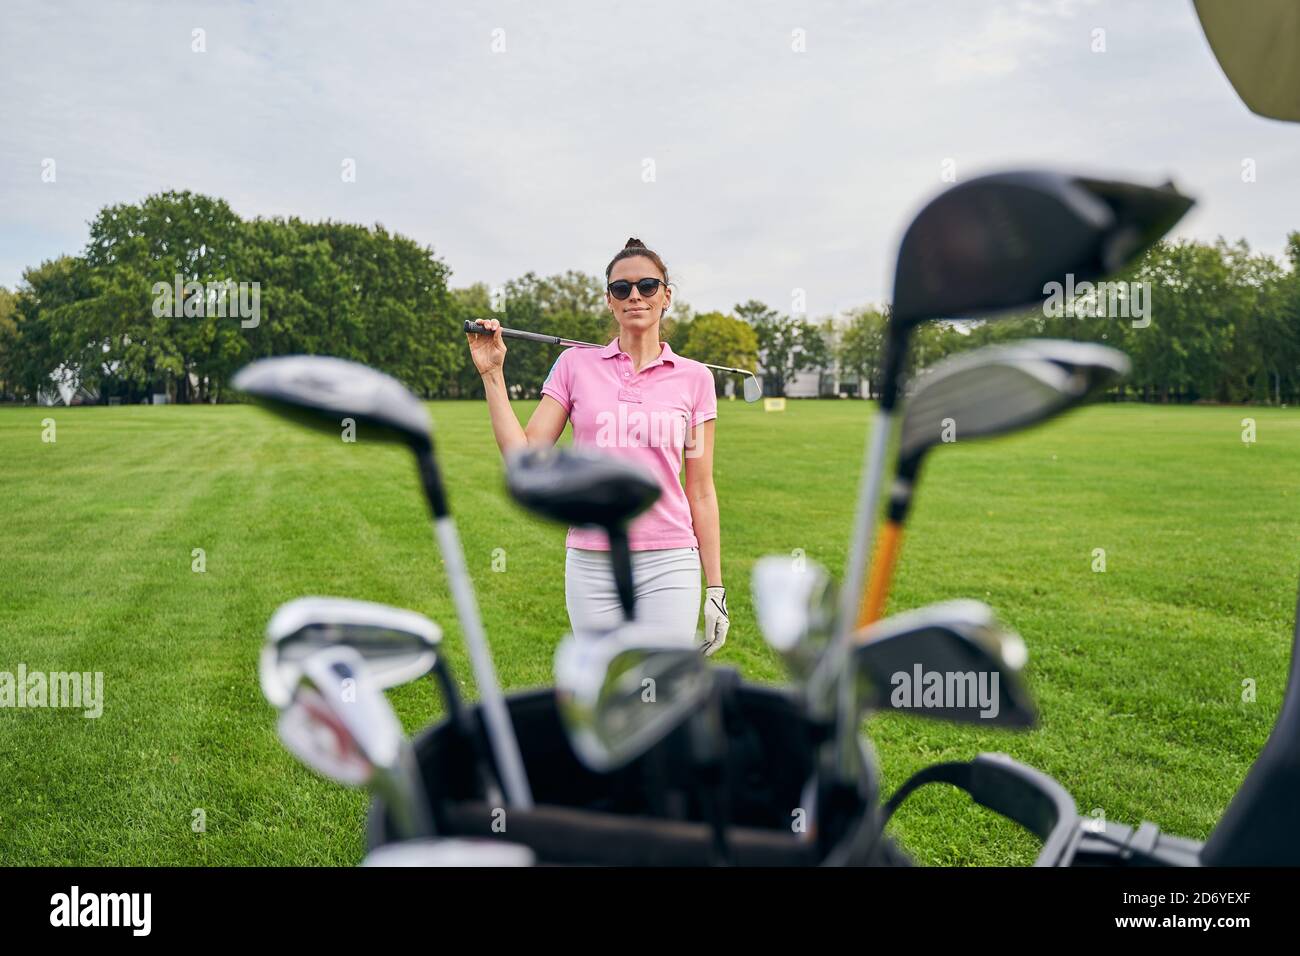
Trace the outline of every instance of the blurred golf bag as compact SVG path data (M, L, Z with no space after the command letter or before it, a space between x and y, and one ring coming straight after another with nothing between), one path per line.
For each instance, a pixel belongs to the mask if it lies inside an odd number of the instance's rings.
M507 700L537 804L532 811L506 810L484 803L470 743L445 721L430 727L416 738L415 747L439 836L500 837L532 848L540 865L705 866L715 862L713 827L708 823L703 784L691 758L684 726L637 759L610 773L592 773L574 754L559 718L553 690L542 689L509 695ZM794 695L783 689L737 683L725 719L727 755L725 774L727 862L744 866L810 866L822 864L835 846L846 842L878 807L873 794L841 799L839 809L814 824L802 802L802 788L812 772L814 747L820 731L806 719ZM367 823L367 852L396 838L381 799L373 801ZM907 864L907 858L886 838L858 859L850 855L843 861L852 865ZM478 708L470 708L478 734L484 734Z

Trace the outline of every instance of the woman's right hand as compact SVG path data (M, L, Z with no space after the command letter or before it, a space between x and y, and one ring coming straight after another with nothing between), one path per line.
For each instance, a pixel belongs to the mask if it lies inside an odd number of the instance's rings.
M475 365L481 376L503 367L507 348L502 334L500 321L493 319L481 319L477 322L494 334L490 335L465 332Z

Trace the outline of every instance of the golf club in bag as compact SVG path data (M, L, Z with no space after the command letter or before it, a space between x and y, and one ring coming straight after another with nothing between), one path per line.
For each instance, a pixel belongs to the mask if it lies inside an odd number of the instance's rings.
M529 763L538 804L532 813L510 812L508 833L534 850L540 862L642 865L811 865L822 861L837 840L857 831L876 791L873 779L861 782L861 801L841 818L824 821L814 835L803 824L808 806L799 782L811 776L811 756L828 729L810 722L795 693L742 685L733 672L710 665L694 646L660 639L650 624L633 620L632 606L626 621L610 630L569 634L556 650L555 691L510 695L508 702ZM506 484L510 495L534 513L563 523L601 526L618 534L658 493L657 485L635 467L587 448L525 449L508 457ZM420 735L415 744L430 789L429 800L454 837L490 835L492 811L465 788L463 756L455 753L445 724ZM395 836L381 800L376 800L367 834L372 848ZM621 594L632 594L630 566L623 566ZM862 860L893 846L884 841L865 850ZM865 755L860 766L875 767Z
M595 526L605 530L609 542L611 565L619 597L626 619L630 621L635 617L634 587L627 526L632 519L653 505L661 493L655 479L643 469L609 455L570 446L547 446L518 448L507 457L506 477L507 491L516 502L539 516L564 524Z
M513 499L538 514L561 522L603 527L610 543L613 570L625 616L624 624L604 631L577 631L564 638L555 657L556 698L569 738L580 760L595 772L608 772L642 755L681 728L687 732L689 755L699 775L698 797L714 837L713 862L730 862L726 839L728 794L726 747L723 725L732 702L736 673L710 667L691 641L667 640L650 625L635 626L634 586L627 532L628 522L659 498L660 489L651 475L630 463L594 450L553 446L516 452L508 458L507 487ZM662 753L658 751L647 762L647 787L652 794L664 793Z
M358 363L323 356L289 356L259 360L241 369L232 379L232 386L276 413L337 436L345 418L357 423L362 437L402 443L412 451L417 463L422 487L434 520L435 535L447 569L447 576L483 703L482 713L507 800L515 808L527 808L533 803L520 751L502 697L456 525L452 517L435 456L431 424L426 409L413 394L392 377Z
M1149 823L1135 829L1081 818L1067 791L1049 777L998 754L925 768L881 803L873 755L856 732L863 712L885 708L882 684L900 667L961 668L998 677L997 718L1010 727L1031 723L1034 710L1018 681L1024 643L995 623L982 605L935 606L922 615L878 621L864 642L854 626L864 583L865 551L856 549L829 640L821 612L832 589L818 579L800 583L776 614L772 645L786 649L793 675L811 669L804 692L740 685L734 693L735 720L724 725L733 778L725 849L740 865L905 864L909 861L884 831L891 814L917 789L933 781L959 786L977 802L1022 824L1043 839L1039 865L1096 865L1300 862L1300 832L1291 800L1300 777L1300 687L1295 656L1286 701L1269 743L1206 846L1165 834ZM990 182L966 194L930 234L939 249L927 249L919 238L900 255L899 276L909 276L908 254L937 269L936 284L907 279L916 294L896 302L896 318L951 317L1032 302L1050 273L1073 271L1076 277L1095 277L1128 260L1173 223L1191 202L1172 190L1029 174ZM530 848L538 862L643 865L706 865L717 856L713 828L696 814L665 813L648 798L640 765L681 737L670 732L626 763L597 773L576 755L555 692L544 690L509 695L506 703L533 772L537 807L509 812L509 839ZM497 810L481 800L466 749L446 746L456 731L448 721L423 732L414 743L430 805L440 805L445 838L492 836ZM809 840L790 824L809 808L803 782L825 767L830 751L834 801L818 799L815 837ZM381 795L372 804L366 843L375 849L402 836ZM670 764L667 786L689 792L700 786L688 760ZM1054 264L1020 283L1014 273L1029 257L1042 265L1044 248ZM1029 344L1021 362L1052 378L1039 362L1065 368ZM969 712L920 709L917 715L947 720L971 718ZM1009 230L1016 236L969 241L989 228ZM898 370L906 333L892 331ZM1051 250L1058 237L1070 248ZM991 281L978 289L980 273Z
M474 754L485 794L490 801L502 801L493 765L461 700L449 667L440 651L442 634L437 624L418 612L370 602L338 598L302 597L280 606L268 623L259 668L259 679L266 700L279 709L286 707L306 659L323 648L345 646L354 649L365 662L369 678L382 689L396 687L431 673L439 688L450 719Z
M887 448L891 439L911 334L923 322L946 318L995 317L1042 300L1044 285L1073 275L1076 280L1101 278L1131 262L1172 227L1193 203L1171 185L1152 187L1039 170L989 174L946 189L921 209L905 232L896 258L893 301L885 337L880 403L867 445L834 639L809 682L810 698L839 715L835 742L823 756L823 787L851 778L858 727L850 721L852 690L846 679L846 661L863 602L868 556L872 551Z

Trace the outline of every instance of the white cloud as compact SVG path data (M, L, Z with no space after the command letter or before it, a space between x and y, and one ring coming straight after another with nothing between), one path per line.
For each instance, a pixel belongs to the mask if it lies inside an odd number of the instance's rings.
M1186 228L1211 239L1220 230L1276 252L1296 220L1300 130L1252 117L1226 87L1187 5L1013 0L994 5L920 0L844 5L837 2L712 4L664 0L631 16L597 2L437 4L319 2L308 5L88 3L54 5L10 0L0 41L6 93L0 113L0 282L12 286L25 266L84 245L87 223L101 206L176 187L225 196L242 215L293 215L383 224L433 246L453 266L456 285L575 268L597 273L630 234L657 244L678 276L681 297L698 308L724 308L753 297L784 307L793 287L805 288L813 315L887 296L894 246L910 212L940 187L941 163L952 159L961 178L993 167L1034 163L1112 171L1151 179L1172 173L1202 201ZM1246 188L1237 174L1242 156L1260 158L1260 181ZM39 181L43 157L57 158L58 183ZM1108 53L1090 52L1090 30L1106 28ZM207 54L190 52L194 27L207 30ZM341 183L340 162L356 159L357 183ZM657 182L641 182L642 158L657 162ZM490 52L495 28L505 29L506 53ZM795 28L806 31L807 53L790 49Z

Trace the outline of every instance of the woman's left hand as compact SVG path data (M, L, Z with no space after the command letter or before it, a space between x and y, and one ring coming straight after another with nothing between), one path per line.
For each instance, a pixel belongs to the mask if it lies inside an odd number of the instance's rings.
M704 640L699 649L707 656L711 656L724 646L729 626L729 617L726 605L726 589L721 586L711 586L706 588L704 615L705 619Z

